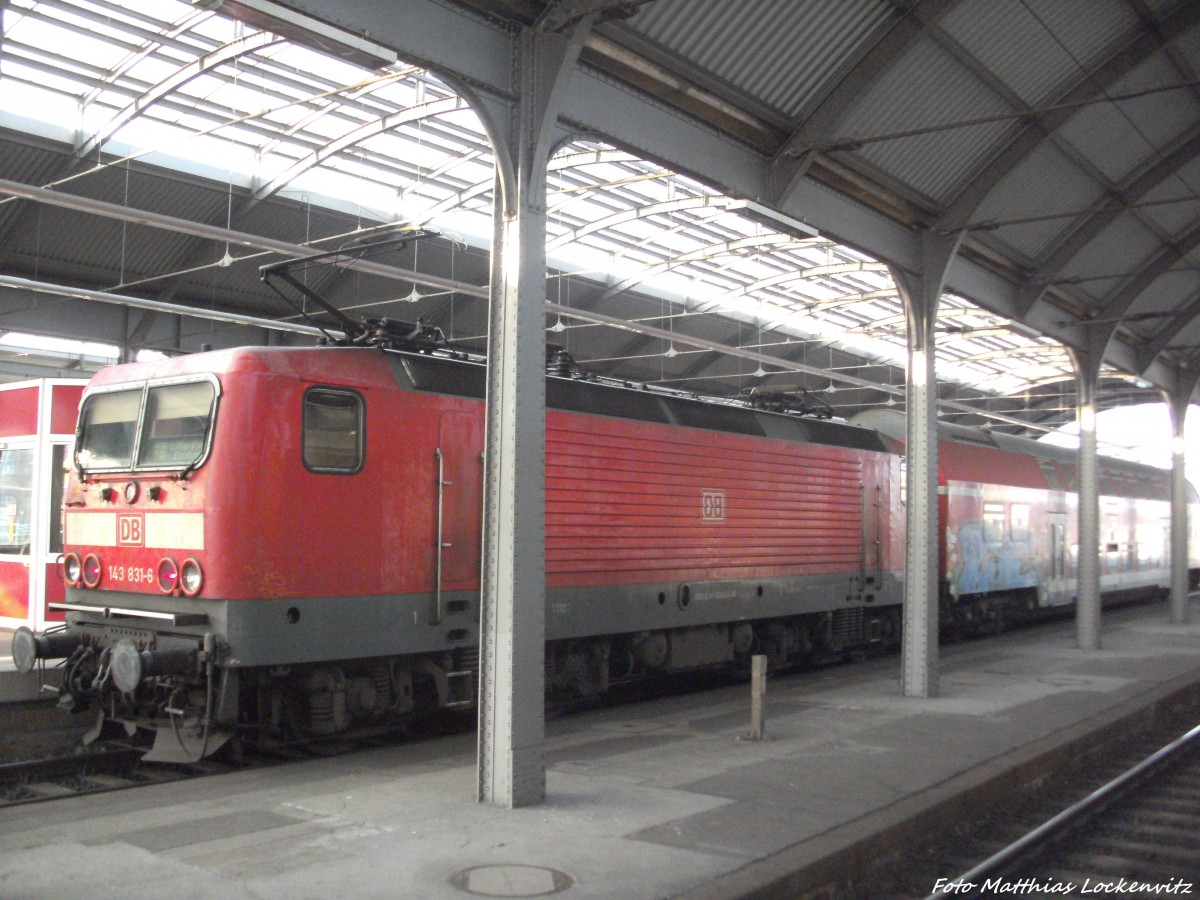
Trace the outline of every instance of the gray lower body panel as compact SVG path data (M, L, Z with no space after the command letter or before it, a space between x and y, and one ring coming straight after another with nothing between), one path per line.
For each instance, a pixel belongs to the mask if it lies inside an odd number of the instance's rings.
M70 621L132 628L200 640L206 632L215 634L230 649L225 665L243 667L302 664L331 660L424 654L476 647L479 642L479 598L476 592L444 592L439 617L433 594L236 601L206 600L106 592L74 591L69 599L75 603L157 613L160 617L106 616L96 612L70 612ZM871 610L901 603L902 581L893 573L884 573L880 582L862 586L856 573L754 580L678 583L547 590L546 604L546 640L556 641L635 632L685 628L724 622L779 618L860 608ZM161 618L163 612L203 618L203 624L172 625Z

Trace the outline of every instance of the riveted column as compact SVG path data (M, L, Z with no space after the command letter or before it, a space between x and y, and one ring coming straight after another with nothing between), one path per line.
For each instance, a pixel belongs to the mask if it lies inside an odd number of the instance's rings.
M1075 370L1077 393L1077 415L1079 434L1077 493L1078 499L1078 552L1076 617L1077 647L1084 650L1096 650L1101 648L1101 623L1099 555L1100 546L1098 461L1097 456L1096 404L1101 356L1098 352L1070 350Z
M892 273L905 307L908 341L907 378L907 419L906 564L901 675L901 689L904 696L933 697L938 695L938 611L939 597L938 532L937 391L935 364L935 327L937 310L948 267L962 237L961 233L943 237L927 234L922 237L922 272L913 274L893 268Z
M483 566L481 599L478 800L511 808L539 803L545 797L544 738L545 549L545 382L546 222L545 177L562 94L592 21L586 18L556 33L536 27L524 30L516 41L516 102L507 115L507 134L499 135L495 245L493 249L487 404Z
M1178 390L1165 396L1171 414L1172 432L1172 462L1170 552L1171 585L1170 590L1170 621L1175 624L1185 624L1189 618L1188 588L1189 564L1188 556L1189 540L1189 523L1185 466L1185 423L1191 391L1196 381L1192 377L1186 390Z

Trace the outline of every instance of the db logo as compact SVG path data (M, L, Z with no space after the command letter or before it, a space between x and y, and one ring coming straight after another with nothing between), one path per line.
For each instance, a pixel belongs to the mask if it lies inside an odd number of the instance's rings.
M702 491L702 519L706 521L724 521L726 517L726 497L724 491Z
M119 546L144 546L143 519L141 515L117 515L117 541Z

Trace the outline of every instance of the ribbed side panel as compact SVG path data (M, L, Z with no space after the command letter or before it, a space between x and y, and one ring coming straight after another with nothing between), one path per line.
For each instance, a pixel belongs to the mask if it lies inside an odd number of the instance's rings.
M592 576L616 583L782 576L858 570L862 551L862 462L853 451L809 445L793 445L689 430L637 429L635 433L591 430L577 420L547 427L546 556L550 584L587 583Z

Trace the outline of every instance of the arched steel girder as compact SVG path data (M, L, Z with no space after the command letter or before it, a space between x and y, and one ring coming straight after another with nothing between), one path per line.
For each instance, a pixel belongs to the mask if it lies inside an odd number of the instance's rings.
M75 159L83 159L98 148L118 130L151 107L155 102L177 90L188 82L230 61L256 52L274 44L283 43L284 39L267 32L257 32L242 38L228 43L178 69L169 76L153 86L117 113L89 137L77 143L74 152Z
M656 275L669 270L683 263L704 261L735 253L750 248L757 248L782 244L795 243L797 239L793 236L781 233L763 234L712 244L689 253L679 255L668 260L648 266L637 273L601 290L588 301L588 306L594 306L635 286Z
M954 231L967 225L972 215L999 184L1031 154L1046 142L1055 139L1055 134L1078 110L1072 106L1101 98L1109 87L1161 48L1163 44L1186 32L1200 22L1200 4L1183 4L1176 12L1165 18L1155 29L1146 29L1139 38L1126 45L1096 70L1086 73L1078 83L1064 94L1047 102L1046 106L1057 107L1053 111L1038 114L997 157L987 161L976 177L941 214L933 227L939 231Z
M898 295L894 288L885 290L848 295L829 300L817 301L804 308L789 310L769 301L764 303L763 312L771 314L762 316L761 323L756 323L763 329L769 331L777 330L787 323L789 318L794 315L800 315L817 310L828 311L864 302L882 299L896 299ZM643 321L681 320L697 315L705 315L704 306L686 308L683 312L673 312L665 316L649 317ZM642 346L640 340L633 340L619 351L617 355L629 355ZM806 339L798 339L799 344L806 343Z
M467 201L486 194L494 189L494 179L488 179L468 186L454 195L443 200L421 214L421 217L412 223L418 225L427 223L438 216L465 204ZM552 157L548 165L548 171L555 171L596 162L616 162L636 158L624 151L605 151L589 152Z
M252 193L252 201L258 203L274 194L299 175L335 155L372 137L406 124L467 108L466 102L458 95L453 96L412 107L370 122L332 141L298 161Z
M1153 361L1170 346L1171 341L1186 327L1200 317L1200 290L1198 290L1181 310L1172 315L1168 323L1138 351L1138 373L1144 374Z
M694 312L701 312L719 307L723 303L750 296L756 292L789 283L816 278L860 272L888 272L887 264L864 262L842 262L777 273L758 280L736 290L726 293L721 299L699 304L694 308ZM796 310L798 312L809 311L835 301L839 306L851 298L840 297L833 301L814 301L805 308ZM896 296L896 291L886 292L872 292L882 296ZM804 245L811 243L810 239L795 242ZM863 298L865 294L857 294L855 298Z
M268 33L261 32L219 47L179 69L170 76L141 95L115 115L93 134L77 142L71 155L50 180L52 184L73 175L81 166L82 161L105 142L118 129L146 111L153 104L196 77L234 59L257 51L281 40ZM110 72L106 82L110 82L131 65L193 27L213 14L190 15L174 29L166 34L146 39L142 46L124 62ZM0 231L0 246L5 246L8 233L21 226L22 216L12 216L7 227ZM99 92L97 87L89 97Z
M1200 291L1196 291L1187 305L1170 316L1166 324L1137 353L1137 366L1139 374L1144 374L1159 355L1168 348L1171 341L1185 328L1200 316Z
M1097 318L1106 321L1105 325L1093 326L1102 329L1099 333L1104 342L1100 346L1105 348L1120 323L1120 319L1127 313L1142 294L1160 277L1200 246L1200 223L1196 223L1186 234L1177 241L1163 247L1144 264L1139 272L1126 281L1124 285L1102 301Z
M899 0L893 4L900 9L902 16L887 32L883 38L838 81L837 85L805 119L804 124L791 135L770 164L775 190L775 204L783 207L821 151L812 148L826 143L834 136L836 127L855 106L879 83L916 43L937 27L960 4L962 0Z
M1038 347L1020 347L1009 349L978 353L962 356L957 356L947 360L956 364L975 363L983 363L1006 359L1030 357L1045 365L1060 365L1068 368L1071 364L1064 349L1057 353L1046 348Z
M1038 268L1036 276L1021 290L1022 314L1027 315L1046 291L1045 282L1053 280L1066 264L1123 211L1122 207L1130 205L1192 160L1200 143L1200 134L1194 132L1185 138L1180 146L1100 204L1095 212L1064 233ZM1027 128L995 159L980 174L940 216L936 228L941 231L953 231L967 224L972 214L1001 181L1047 140L1053 140L1055 131L1068 120L1074 111L1068 108L1041 116ZM1133 67L1146 59L1168 41L1200 23L1200 5L1186 4L1156 28L1124 48L1082 83L1051 105L1066 106L1095 98ZM1121 294L1115 301L1123 315L1138 297ZM1115 331L1114 326L1103 336L1102 353ZM1104 303L1107 312L1114 301Z
M1154 254L1117 289L1100 303L1094 320L1082 319L1076 323L1081 336L1072 349L1081 352L1084 347L1089 352L1103 354L1114 336L1123 318L1146 290L1160 277L1170 270L1179 260L1183 259L1200 245L1200 224L1196 224L1179 240L1167 244ZM1140 371L1145 373L1154 362L1153 358L1143 364L1144 357L1138 356Z
M475 148L459 154L449 157L440 165L426 173L422 173L424 177L432 179L446 175L463 166L478 159L486 154L486 150ZM407 196L421 184L418 179L399 191L401 197Z
M131 53L121 62L109 69L101 84L94 87L80 99L80 106L85 109L108 85L112 84L134 65L164 47L176 41L180 35L189 31L194 27L215 15L214 11L198 10L162 34L145 33L145 39L140 47ZM85 11L75 9L71 11L77 15L86 15Z
M1025 295L1021 313L1027 314L1045 290L1044 285L1058 277L1066 265L1123 212L1125 207L1134 204L1175 174L1200 153L1200 126L1187 133L1178 145L1159 159L1149 168L1097 204L1091 214L1080 219L1076 227L1063 234L1052 249L1044 257L1035 270Z
M1039 335L1031 329L1025 327L1017 320L981 307L952 305L958 298L945 303L947 294L942 297L935 325L939 333L951 335L984 335L992 333L1007 333L1029 340L1040 339L1058 344L1062 343L1052 337ZM890 316L876 319L873 324L890 327L904 324L905 319L899 311ZM958 319L973 323L982 320L983 324L958 325ZM878 292L882 297L895 296L895 292ZM874 296L867 294L864 298L870 299Z
M688 197L660 202L622 211L605 216L559 236L548 242L546 251L551 252L593 233L631 221L695 209L712 208L722 209L734 202L732 198L720 195L705 195L707 196Z
M549 160L548 171L560 171L573 168L581 168L588 165L616 163L638 161L639 157L627 151L611 148L601 148L590 150L571 152L559 152Z
M341 109L345 104L367 96L385 84L393 82L421 70L416 67L409 67L389 75L386 79L372 80L345 94L328 96L315 101L318 105L308 114L292 125L279 131L279 136L261 145L257 150L257 155L260 159L272 152L287 139L291 138L321 119Z
M897 289L894 287L875 291L853 294L849 294L827 300L818 301L808 308L814 310L825 310L865 302L888 299L899 300L899 295Z
M423 113L428 116L439 114L446 110L430 111L431 103L400 111L373 121L320 148L295 164L290 171L293 177L347 146L388 129L380 126L390 119L412 115L416 117L405 121L415 121ZM286 182L281 175L271 183L260 188L251 196L240 202L229 218L231 225L239 225L254 208L271 194L283 188ZM196 241L174 269L185 272L204 262L209 249L206 241ZM340 107L339 103L332 102L318 111L319 115L308 117L288 131L292 135L304 124L335 111ZM389 82L418 70L408 70L383 80L373 80L358 93L368 93L378 88L383 81ZM447 107L459 108L467 105L458 94L432 102ZM165 299L172 298L181 281L174 278L160 296ZM466 163L469 154L448 161L448 165ZM397 120L390 127L405 123ZM485 186L490 189L492 182L488 181Z

